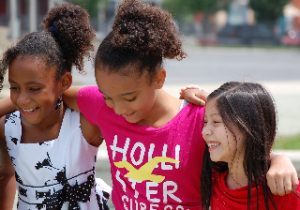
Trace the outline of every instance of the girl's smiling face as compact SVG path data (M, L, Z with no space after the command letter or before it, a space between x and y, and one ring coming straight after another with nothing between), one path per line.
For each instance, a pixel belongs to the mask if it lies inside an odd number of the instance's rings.
M56 67L54 66L50 67L46 65L45 60L39 57L29 56L18 56L9 66L9 72L8 76L10 87L10 95L12 102L20 111L23 122L32 125L37 125L42 126L47 124L52 121L51 119L57 116L56 104L57 100L62 94L62 86L60 80L56 80Z
M161 70L155 75L151 82L147 72L140 75L134 72L128 75L123 75L119 73L115 72L110 72L107 70L103 69L101 70L96 70L96 80L100 91L104 96L107 106L113 109L116 114L120 115L125 118L125 120L131 123L145 124L149 124L151 118L156 117L152 115L157 115L155 111L157 99L156 91L161 88L164 82L165 75L165 71Z
M203 137L208 146L210 154L211 160L215 162L221 161L224 162L231 163L237 158L244 157L245 145L245 138L241 131L237 127L233 125L230 129L225 125L217 107L216 103L216 99L212 99L207 102L205 114L204 125L202 132Z

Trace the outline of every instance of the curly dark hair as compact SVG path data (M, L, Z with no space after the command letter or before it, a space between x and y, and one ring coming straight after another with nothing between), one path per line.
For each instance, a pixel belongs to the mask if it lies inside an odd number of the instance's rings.
M0 62L0 71L1 75L0 80L2 88L3 77L9 65L19 56L32 56L44 59L48 66L57 66L57 80L66 72L71 72L72 65L75 65L80 72L83 71L83 62L84 56L89 56L89 52L93 49L92 41L95 35L94 31L91 27L89 21L89 15L84 9L79 6L68 3L54 7L50 10L43 21L44 31L29 33L24 37L14 46L5 51L2 59Z
M183 52L182 45L177 28L171 15L158 7L136 0L125 0L119 5L113 25L112 30L102 42L97 51L95 66L95 69L101 69L101 66L105 66L111 71L119 72L124 67L131 65L136 65L137 68L142 74L145 69L152 75L155 71L157 67L162 65L163 58L176 58L179 60L185 58L185 53Z
M263 193L265 206L266 210L270 210L270 201L274 208L277 209L271 193L267 185L266 178L266 174L270 165L270 157L271 149L275 139L276 131L276 112L274 103L272 97L264 87L258 83L242 82L227 82L211 93L207 99L209 101L215 98L217 107L225 125L234 135L233 126L236 127L246 135L246 143L245 156L243 166L248 179L248 209L258 209L259 203L252 204L251 199L251 189L253 185L257 188L255 197L258 197L258 187L261 187ZM220 162L216 163L212 162L209 156L208 148L206 148L203 160L203 167L201 179L201 191L202 201L204 209L208 210L210 205L210 198L212 194L212 188L213 182L212 177L212 173L224 172L224 171L228 170L228 165Z

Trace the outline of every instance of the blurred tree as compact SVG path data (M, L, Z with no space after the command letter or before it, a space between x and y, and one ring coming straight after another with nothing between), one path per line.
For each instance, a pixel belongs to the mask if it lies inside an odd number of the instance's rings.
M110 0L68 0L71 2L75 4L77 4L81 6L87 10L92 18L98 17L97 16L101 7L104 7L108 4L106 3Z
M173 0L163 0L162 7L167 10L173 15L182 31L185 32L190 33L191 30L194 30L194 33L198 38L202 37L202 38L214 31L214 27L213 16L216 11L222 9L227 9L227 7L232 0ZM189 28L189 26L193 26Z
M254 11L257 22L262 22L274 25L280 16L282 16L283 12L283 8L286 4L290 2L290 0L251 0L249 1L249 5Z
M231 0L184 0L186 1L178 0L164 0L162 4L163 8L164 8L171 12L174 17L179 20L183 20L186 16L193 15L200 12L204 14L209 14L213 13L219 9L224 8L227 6L230 1Z

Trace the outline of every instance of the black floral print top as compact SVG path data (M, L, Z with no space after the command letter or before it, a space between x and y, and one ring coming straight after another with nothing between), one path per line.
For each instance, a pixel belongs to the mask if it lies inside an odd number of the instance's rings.
M98 148L88 144L82 134L80 126L80 116L78 112L67 109L65 113L58 138L50 141L35 143L21 143L22 129L20 115L18 111L7 115L5 123L5 133L8 151L15 169L18 192L18 209L23 210L39 210L78 209L85 210L108 209L106 204L107 198L110 192L103 192L101 186L97 185L97 179L95 179L95 165L97 152Z

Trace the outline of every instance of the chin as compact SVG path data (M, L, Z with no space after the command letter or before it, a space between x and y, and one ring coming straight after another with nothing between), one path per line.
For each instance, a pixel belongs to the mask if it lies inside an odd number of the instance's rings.
M139 121L135 119L131 119L123 118L129 123L133 123L131 124L138 123Z
M210 155L210 159L214 162L218 162L223 161L221 158Z

